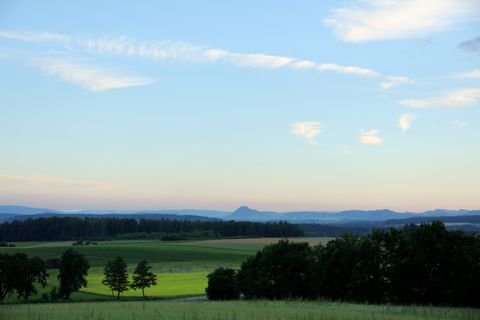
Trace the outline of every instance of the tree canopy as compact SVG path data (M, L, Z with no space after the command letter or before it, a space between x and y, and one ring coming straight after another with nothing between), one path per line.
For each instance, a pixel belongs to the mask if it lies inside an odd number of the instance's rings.
M135 290L140 288L142 291L142 296L145 297L145 291L144 293L145 288L148 288L157 284L156 275L151 271L151 266L149 266L147 261L143 260L139 262L134 271L132 281L131 288Z
M104 278L102 281L102 283L110 288L112 292L112 296L116 296L119 300L121 292L127 291L129 287L129 283L127 271L127 265L123 258L118 256L113 260L108 261L108 262L104 269Z
M37 284L45 288L48 276L44 261L37 257L29 258L26 254L20 253L13 254L15 255L0 254L0 302L2 302L9 293L16 293L19 299L27 299L32 295L37 293L36 284Z
M294 243L283 241L266 247L243 262L237 276L233 277L235 284L246 298L282 299L287 298L316 298L363 303L380 303L467 306L480 307L480 237L458 231L447 231L442 222L434 222L429 224L409 225L401 229L377 230L363 237L347 234L330 241L325 245L319 245L312 248L306 243ZM215 290L219 282L209 281L207 292ZM211 278L216 279L216 274L212 273Z
M67 249L63 254L60 261L59 268L59 273L58 277L60 286L59 290L59 294L63 299L68 299L72 293L77 291L81 288L87 286L87 282L86 277L88 273L89 266L89 262L83 255L72 249Z

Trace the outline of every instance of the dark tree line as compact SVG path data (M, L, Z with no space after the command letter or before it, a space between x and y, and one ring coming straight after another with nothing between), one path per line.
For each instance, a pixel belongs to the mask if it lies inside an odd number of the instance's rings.
M283 241L265 248L244 262L238 272L230 269L219 269L210 275L207 295L212 299L234 299L241 293L248 299L258 298L277 299L292 298L323 299L364 303L424 304L479 307L480 303L480 237L458 231L448 231L440 221L418 226L410 225L402 229L376 230L364 237L344 235L326 244L312 247L305 243L294 243Z
M284 222L272 223L241 222L229 221L211 221L207 222L195 221L131 219L127 218L91 218L63 217L52 217L48 218L29 219L22 221L13 221L0 224L0 241L40 241L89 239L105 239L127 234L151 234L155 233L162 234L194 234L207 233L214 236L227 237L239 236L244 237L289 237L302 236L303 232L298 226Z

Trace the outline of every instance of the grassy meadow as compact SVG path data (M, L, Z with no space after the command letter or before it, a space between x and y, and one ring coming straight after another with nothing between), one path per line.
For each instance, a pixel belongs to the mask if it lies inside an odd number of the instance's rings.
M173 320L196 319L209 320L255 320L285 320L289 319L302 320L397 320L471 320L480 319L480 311L475 309L424 307L414 307L363 305L316 302L286 301L246 301L224 302L147 301L140 301L134 302L124 301L122 302L104 302L40 304L5 305L0 308L0 319L19 320L60 320L67 319L76 320L133 319L152 320L166 319Z
M203 295L207 284L207 274L219 266L239 267L241 262L268 244L278 242L279 238L250 238L248 239L232 239L181 241L135 240L102 241L95 245L73 246L73 242L69 241L57 242L18 242L14 248L0 248L0 253L10 253L21 252L44 259L59 258L66 249L73 248L86 256L91 266L88 277L88 287L72 295L72 301L101 300L111 300L111 291L101 283L103 276L103 269L107 261L117 256L122 256L128 264L130 275L139 261L145 259L153 266L153 272L157 273L158 285L145 291L147 296L157 298L166 298ZM57 286L57 270L49 270L49 280L46 288L39 288L39 293L35 296L30 298L31 301L40 301L44 293L49 293L52 287ZM327 238L298 238L291 241L309 241L312 245L330 240ZM121 295L126 298L141 297L141 291L129 290ZM16 296L10 295L5 302L10 303L17 302Z

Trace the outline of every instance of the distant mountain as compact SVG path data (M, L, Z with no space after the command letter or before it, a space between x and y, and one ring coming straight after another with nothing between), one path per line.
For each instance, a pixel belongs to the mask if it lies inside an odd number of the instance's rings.
M0 213L16 214L23 215L25 214L28 215L43 213L48 212L61 212L58 210L43 208L36 208L23 206L15 205L0 205Z
M140 220L140 219L153 220L162 220L195 221L223 221L220 219L201 216L189 215L162 214L148 213L117 214L113 213L101 214L87 214L77 213L73 214L57 213L39 213L41 214L27 215L13 215L5 214L5 218L0 215L0 221L25 220L31 218L35 219L39 218L62 217L90 218L126 218Z
M453 210L437 209L419 213L405 212L398 212L387 209L373 210L349 210L337 212L321 211L302 211L284 212L262 211L242 206L232 212L226 211L189 209L175 210L144 210L140 211L128 210L62 210L43 208L35 208L12 205L0 205L0 221L23 219L28 217L55 216L100 217L118 217L140 219L164 219L198 221L232 220L237 221L267 222L282 221L298 224L347 224L351 227L364 226L372 227L381 226L384 221L402 221L401 223L416 223L416 221L430 221L440 217L476 216L480 216L480 210Z
M241 206L229 215L223 219L238 221L255 221L259 222L264 221L270 221L285 220L285 218L282 214L273 212L269 212L263 211L263 212L250 208L246 206Z
M443 217L465 215L480 215L480 210L446 210L440 209L428 211L420 213L402 212L398 212L386 209L376 210L351 210L336 212L317 212L313 211L299 212L286 212L282 213L267 211L259 211L246 206L242 206L224 218L239 221L254 221L258 222L277 221L287 221L293 223L310 223L333 224L351 223L358 222L362 223L367 222L380 222L390 220L398 220L411 218L432 217Z
M137 213L144 213L153 214L151 213L159 214L163 214L184 215L188 215L208 217L213 218L217 218L221 219L231 214L231 212L229 211L207 210L189 209L182 209L178 210L152 210L140 211Z

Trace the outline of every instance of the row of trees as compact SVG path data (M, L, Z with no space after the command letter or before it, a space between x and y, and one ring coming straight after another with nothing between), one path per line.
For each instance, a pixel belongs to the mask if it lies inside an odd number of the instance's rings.
M120 257L116 257L115 259L108 262L104 269L104 278L101 282L110 288L112 293L112 297L116 296L118 300L121 293L128 290L131 288L135 290L139 289L142 290L142 295L145 299L145 288L149 288L157 284L156 275L151 270L151 268L145 260L140 261L134 270L131 284L129 281L126 262Z
M0 303L10 294L16 294L19 299L27 299L31 296L37 294L37 286L45 287L49 276L47 272L48 264L43 260L37 257L29 258L26 254L20 253L12 255L4 254L0 254ZM104 271L104 278L102 283L110 288L112 292L112 296L119 298L121 293L131 288L135 290L139 289L142 290L142 296L145 297L145 289L157 284L156 275L151 272L151 268L145 260L139 262L134 271L131 284L129 281L127 270L127 265L121 257L117 257L106 264ZM83 255L72 249L68 249L63 254L61 258L58 262L58 276L59 288L53 287L49 297L52 299L69 299L72 293L79 291L83 287L87 287L87 277L90 266L88 261Z
M306 243L293 243L285 241L266 247L255 255L243 262L239 271L221 268L209 275L207 293L209 299L236 299L241 294L250 299L256 298L279 299L292 298L321 299L366 303L424 304L480 307L480 237L457 231L448 231L440 221L418 226L410 225L401 229L377 230L364 237L345 235L322 245L311 247Z
M245 237L294 237L303 235L302 230L296 225L283 222L273 223L240 222L230 221L195 221L134 219L128 218L89 218L67 217L51 217L49 218L40 218L0 223L0 241L48 241L86 239L101 239L114 238L120 235L131 235L150 234L168 235L177 234L207 234L211 236L232 237L238 236Z

